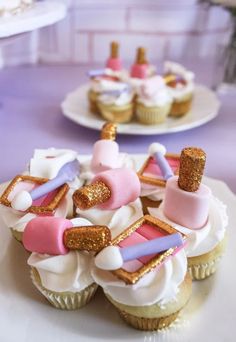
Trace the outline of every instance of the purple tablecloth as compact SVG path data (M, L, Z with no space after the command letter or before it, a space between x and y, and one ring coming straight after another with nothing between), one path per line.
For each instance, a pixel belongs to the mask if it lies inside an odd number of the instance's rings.
M20 67L1 70L0 75L0 149L1 163L0 182L4 182L22 171L32 155L34 148L46 148L51 147L76 149L80 154L91 153L93 144L99 137L99 132L82 127L72 122L63 116L60 109L60 104L68 92L73 90L86 81L85 71L89 68L74 66L38 66L34 67ZM236 130L235 97L231 94L221 95L222 106L218 117L205 125L185 132L155 136L127 136L119 135L118 140L121 151L133 153L146 153L150 142L158 141L166 145L168 151L178 153L184 146L198 146L203 148L207 154L206 175L226 182L232 191L236 192Z

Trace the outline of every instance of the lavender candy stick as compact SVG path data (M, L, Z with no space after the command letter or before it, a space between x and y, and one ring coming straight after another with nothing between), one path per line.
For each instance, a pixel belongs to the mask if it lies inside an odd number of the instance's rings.
M156 143L154 143L149 146L149 154L153 156L154 157L161 171L162 175L165 180L168 180L169 178L174 176L174 174L168 162L165 157L166 152L166 148L162 144Z
M101 76L105 74L105 69L96 69L92 70L89 70L87 73L88 76L91 77Z
M125 247L120 249L120 253L124 262L140 258L141 257L153 254L155 254L168 250L169 248L178 247L182 245L183 243L182 237L180 233L176 233L167 236L161 237L141 243L136 245Z

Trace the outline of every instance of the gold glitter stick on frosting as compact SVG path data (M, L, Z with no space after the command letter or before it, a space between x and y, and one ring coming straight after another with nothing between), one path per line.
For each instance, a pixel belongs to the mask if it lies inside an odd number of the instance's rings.
M118 58L119 56L119 46L118 42L114 41L112 41L110 45L110 57L113 58Z
M117 126L115 123L110 122L106 122L103 126L101 132L101 139L108 140L112 140L112 141L116 140L116 136Z
M62 255L66 254L71 250L76 250L97 252L110 244L111 240L111 234L109 228L105 226L93 225L87 220L80 218L76 218L72 220L69 220L57 217L48 217L37 217L31 220L26 226L23 235L23 243L25 248L30 251L42 254L57 255ZM73 226L78 225L80 226Z
M207 221L209 213L209 206L211 194L211 190L205 185L201 183L206 160L205 152L202 149L194 147L189 147L182 150L180 160L179 177L176 176L169 178L166 184L166 189L165 198L163 204L164 215L170 220L189 229L198 229L204 226Z
M144 47L140 47L137 49L136 62L138 64L148 64L148 62L146 58L146 49Z

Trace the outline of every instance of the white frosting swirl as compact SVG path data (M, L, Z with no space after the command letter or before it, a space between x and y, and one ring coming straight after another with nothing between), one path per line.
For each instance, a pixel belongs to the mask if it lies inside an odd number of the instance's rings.
M226 206L220 201L216 197L212 196L210 202L210 207L208 220L205 226L199 229L192 230L177 224L170 220L166 217L163 211L163 204L160 205L159 208L148 208L151 215L160 219L168 223L172 226L177 230L187 235L188 237L188 243L186 247L186 253L188 257L192 257L201 255L209 252L216 247L217 244L223 239L225 234L225 230L228 224L228 218L226 210Z
M172 101L172 97L171 97L167 87L164 80L161 76L156 76L144 81L137 90L138 96L137 100L138 102L143 104L147 107L160 106L165 106L166 104L170 104Z
M110 105L123 106L132 102L134 95L133 91L125 91L120 94L120 95L104 94L102 93L98 98L99 102L100 102L106 105Z
M121 280L113 275L111 272L102 270L93 265L92 272L92 276L95 282L101 286L105 292L115 300L120 303L132 306L140 306L151 305L155 303L162 307L169 302L175 299L179 290L179 286L184 280L187 269L187 258L184 250L182 250L168 260L157 270L153 270L140 279L135 285L127 285Z
M111 230L112 238L116 237L118 235L126 228L137 220L143 216L142 205L140 199L139 199L125 206L120 207L119 209L111 210L102 210L98 208L93 208L86 210L81 210L77 208L76 211L79 216L87 219L95 225L97 224L104 225L108 226Z
M40 276L41 282L43 286L49 290L59 292L63 292L67 291L72 292L78 292L84 289L88 286L93 283L93 279L91 276L91 264L93 256L87 252L71 251L65 255L51 256L44 254L32 253L28 260L28 264L33 267L36 268ZM90 225L90 222L81 219L72 220L74 225Z
M184 97L192 94L194 90L194 80L195 76L193 72L189 71L186 69L181 65L173 62L167 61L164 65L164 73L169 73L177 75L181 77L185 80L186 84L186 85L179 83L178 83L176 87L168 87L171 96L177 101Z

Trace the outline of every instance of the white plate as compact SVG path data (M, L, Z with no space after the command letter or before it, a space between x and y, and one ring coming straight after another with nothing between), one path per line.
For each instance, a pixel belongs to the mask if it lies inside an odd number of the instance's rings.
M123 134L151 135L156 134L172 133L187 130L204 124L216 117L219 111L220 103L214 92L202 85L196 85L193 103L191 112L181 118L167 118L164 124L154 125L144 125L134 121L126 124L118 124L118 133ZM65 116L75 122L83 126L94 129L100 130L104 122L102 118L90 112L89 110L87 96L88 86L87 84L80 87L67 95L64 101L61 105L62 111Z
M64 18L66 14L66 6L60 2L52 1L44 1L42 2L37 2L30 8L26 10L19 14L6 17L0 17L0 38L4 38L23 33L27 32L47 26L55 23L60 20Z
M26 264L28 254L23 250L22 246L13 239L8 229L1 223L0 228L1 235L0 242L0 320L1 324L0 335L0 341L9 342L15 341L22 342L49 342L53 341L68 342L124 341L137 342L173 342L190 342L209 341L220 342L224 341L231 342L235 341L236 330L235 319L236 314L235 295L235 283L236 279L235 270L236 250L235 246L236 230L236 199L229 189L223 182L208 178L204 181L210 186L214 194L227 205L229 217L228 238L228 249L216 274L203 281L193 283L193 296L176 324L168 330L160 332L146 332L136 331L122 322L114 308L105 300L101 290L89 304L79 311L70 312L57 310L50 306L37 290L33 286L29 278L29 270ZM142 155L135 155L137 169L146 157ZM85 156L81 160L89 157Z

